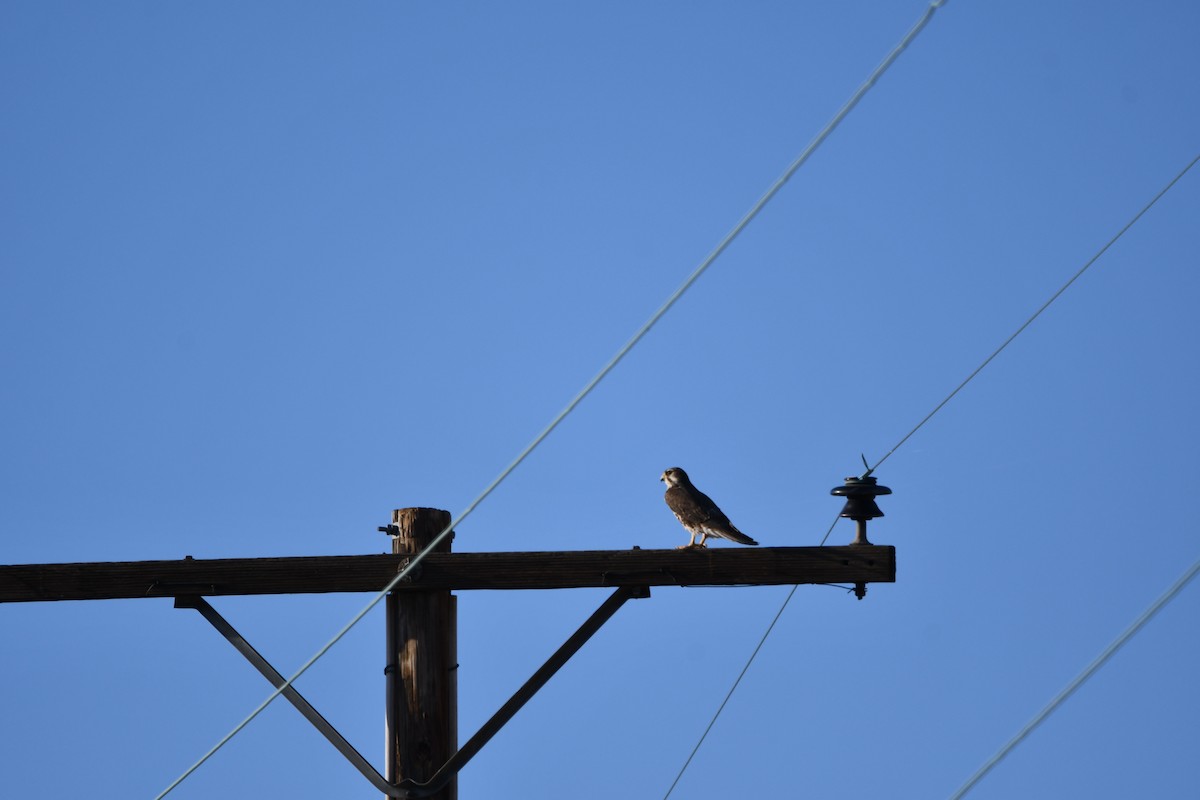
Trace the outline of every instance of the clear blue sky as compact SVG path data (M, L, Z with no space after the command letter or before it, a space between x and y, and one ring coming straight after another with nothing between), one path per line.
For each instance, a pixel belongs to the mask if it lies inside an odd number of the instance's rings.
M838 3L319 3L5 2L0 20L0 369L0 562L20 563L374 553L389 546L377 529L398 506L465 507L652 313L825 124L928 5L877 1ZM1190 2L979 3L954 0L759 218L589 399L458 530L458 551L671 548L687 538L661 501L661 470L680 465L764 546L816 545L841 507L828 490L883 455L1200 151L1200 6ZM898 547L899 579L858 602L838 589L802 586L672 797L946 798L1200 555L1192 507L1197 425L1200 172L1192 172L1028 330L878 471L892 489L872 538ZM267 695L270 687L197 615L158 600L4 605L0 761L7 797L153 798ZM468 798L661 798L784 598L788 588L666 589L626 607L462 773L459 793ZM1200 729L1200 586L1192 585L981 784L971 798L1192 797ZM604 598L605 591L461 594L459 639L462 738L468 737ZM175 791L171 798L371 798L378 794L286 704L279 701ZM299 689L364 753L382 767L383 619L379 608L298 682ZM214 599L214 605L284 673L296 668L370 599L365 595ZM843 521L830 543L853 537Z

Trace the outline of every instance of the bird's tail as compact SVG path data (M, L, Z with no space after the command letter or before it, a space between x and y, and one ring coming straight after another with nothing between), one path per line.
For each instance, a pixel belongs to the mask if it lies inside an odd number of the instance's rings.
M757 546L758 542L743 533L732 525L730 525L731 539L738 543L746 545Z

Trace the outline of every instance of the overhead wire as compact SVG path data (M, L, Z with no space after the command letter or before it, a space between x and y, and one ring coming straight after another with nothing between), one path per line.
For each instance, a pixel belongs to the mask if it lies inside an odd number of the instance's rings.
M867 471L872 472L903 445L952 399L1103 255L1200 161L1199 153L1179 172L1044 303L927 415ZM763 636L750 655L745 665L715 713L665 795L663 800L667 800L748 670L795 593L797 587L793 586ZM823 546L835 527L839 517L835 517L818 546ZM1078 686L1056 699L1059 704ZM989 764L977 777L981 777L995 764ZM1189 572L1188 581L1195 575ZM1026 730L1020 738L1027 734ZM952 800L962 796L957 795Z
M695 745L664 796L664 800L673 792L688 767L697 753L722 712L738 687L742 679L746 674L758 653L765 643L786 608L788 603L798 587L794 585L790 590L785 601L767 627L747 662L735 680Z
M1197 560L1191 567L1106 648L1073 679L1059 693L988 760L951 796L950 800L960 800L1002 760L1101 668L1161 610L1177 597L1180 593L1200 571L1200 560Z
M1031 324L1098 260L1164 196L1200 159L1198 155L1189 163L1112 237L1040 307L997 348L945 398L894 446L869 469L873 471L885 461L901 446L922 427L973 379L1017 337Z
M873 472L935 415L969 383L1019 335L1031 324L1126 233L1146 213L1200 160L1200 155L1197 155L1156 195L1140 210L1041 306L977 367L882 457L868 471ZM825 544L837 521L836 517L821 542L821 546Z
M479 495L461 512L421 551L358 613L290 677L227 734L154 799L161 800L202 765L242 730L335 645L461 523L506 479L597 386L720 256L830 135L923 28L932 16L948 0L934 0L918 22L809 144L685 280L585 386Z

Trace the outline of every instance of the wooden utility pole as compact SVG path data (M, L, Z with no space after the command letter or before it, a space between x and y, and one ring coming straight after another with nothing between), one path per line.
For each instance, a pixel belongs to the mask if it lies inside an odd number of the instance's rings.
M386 599L386 770L382 775L350 744L203 598L221 596L334 592L379 592L450 524L450 514L436 509L410 508L393 511L391 526L382 529L393 537L393 553L384 555L233 559L192 559L132 562L0 565L0 603L129 598L174 598L177 607L197 610L384 795L391 798L458 800L454 776L628 599L649 597L650 587L727 586L835 583L855 585L860 598L867 583L896 581L895 547L868 544L864 534L852 546L659 549L651 550L469 553L451 553L449 535L391 590ZM615 591L488 721L459 748L457 739L456 605L451 590L562 589L577 587L607 587ZM873 503L861 510L862 498L842 516L868 519L881 514ZM882 494L868 487L849 494Z
M386 778L393 784L405 779L426 782L457 751L456 710L456 599L447 589L389 593L386 600L387 652L386 680L387 752ZM412 557L421 552L452 522L448 511L425 508L394 509L388 533L392 536L393 554ZM436 800L457 800L456 777L446 788L431 796ZM434 552L450 553L453 533L441 542Z

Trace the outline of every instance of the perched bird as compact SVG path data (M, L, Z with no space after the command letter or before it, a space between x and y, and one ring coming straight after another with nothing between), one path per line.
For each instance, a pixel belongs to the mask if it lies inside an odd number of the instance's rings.
M673 467L665 470L660 479L667 484L665 499L668 506L683 526L691 535L691 542L676 549L696 547L703 548L707 538L720 538L747 545L758 545L756 541L739 531L713 501L694 486L683 468ZM700 536L700 542L696 542L696 536Z

